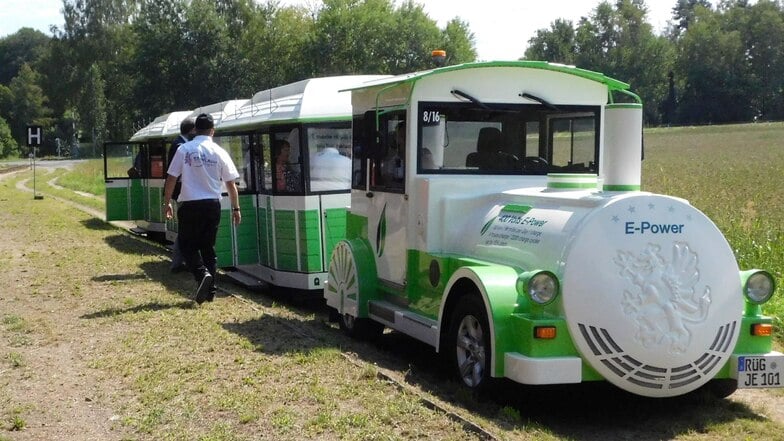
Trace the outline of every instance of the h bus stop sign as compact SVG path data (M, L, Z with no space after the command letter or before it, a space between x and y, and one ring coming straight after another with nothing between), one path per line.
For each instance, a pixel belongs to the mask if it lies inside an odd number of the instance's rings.
M27 147L37 147L41 145L43 136L43 131L42 126L27 126Z
M32 148L31 155L33 170L33 187L34 199L37 200L43 199L43 196L37 194L36 188L35 157L36 147L38 147L42 144L43 132L42 126L27 126L27 146Z

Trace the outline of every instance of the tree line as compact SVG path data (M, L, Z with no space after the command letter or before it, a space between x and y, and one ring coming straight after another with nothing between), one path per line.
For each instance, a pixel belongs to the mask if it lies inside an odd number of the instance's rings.
M350 74L396 74L431 68L430 52L434 49L446 49L448 65L476 60L474 37L466 21L456 17L440 29L415 0L325 0L306 7L282 6L275 0L63 0L63 28L51 27L51 37L26 27L0 40L0 157L25 155L26 124L45 126L44 154L75 153L80 141L96 146L107 140L125 140L158 115L230 99L251 97L257 91L311 77ZM559 19L529 39L524 58L571 64L625 81L643 98L646 124L702 124L782 119L784 111L784 11L779 1L720 0L715 6L706 0L676 0L668 28L657 36L648 20L645 0L603 1L577 23Z

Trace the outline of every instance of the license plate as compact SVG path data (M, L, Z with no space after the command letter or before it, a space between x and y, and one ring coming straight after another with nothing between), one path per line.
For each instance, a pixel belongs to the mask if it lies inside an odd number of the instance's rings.
M733 355L733 359L735 363L734 373L738 383L738 388L765 388L782 387L782 381L784 378L784 354L776 352L772 352L764 355Z

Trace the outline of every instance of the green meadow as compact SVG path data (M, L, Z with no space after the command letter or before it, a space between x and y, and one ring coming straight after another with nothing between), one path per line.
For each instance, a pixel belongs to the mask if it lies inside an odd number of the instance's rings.
M781 342L784 337L780 319L784 308L782 271L784 271L784 212L784 123L760 123L754 124L649 129L644 134L645 159L643 163L642 185L644 190L684 198L711 218L723 233L734 251L741 269L761 268L773 272L778 287L777 294L764 308L765 313L776 317L777 341Z

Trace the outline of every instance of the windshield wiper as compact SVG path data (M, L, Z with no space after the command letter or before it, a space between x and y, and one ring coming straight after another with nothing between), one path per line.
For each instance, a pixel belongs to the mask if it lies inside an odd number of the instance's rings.
M488 106L480 101L476 98L460 90L456 89L452 90L451 89L451 93L458 96L468 100L477 105L487 110L491 110Z
M522 92L519 96L539 103L551 110L559 110L556 106L549 102L541 98L531 94L524 92Z

